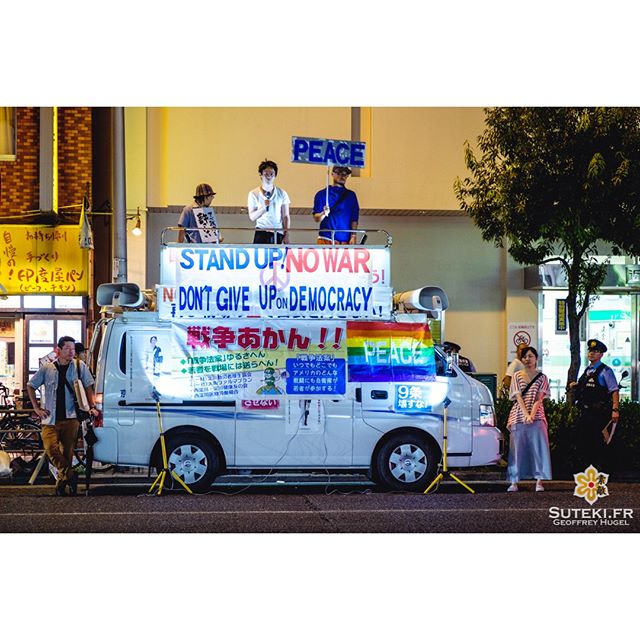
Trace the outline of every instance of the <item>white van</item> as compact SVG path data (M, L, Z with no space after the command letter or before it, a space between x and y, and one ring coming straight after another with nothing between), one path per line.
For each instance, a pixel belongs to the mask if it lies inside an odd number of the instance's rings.
M263 472L329 470L340 472L366 471L373 480L388 489L404 491L423 491L436 476L442 455L443 401L448 396L448 463L452 469L495 464L501 458L502 436L496 425L492 396L487 387L464 373L436 347L436 375L430 409L413 413L399 408L397 399L408 393L409 387L402 382L366 383L348 382L343 398L279 399L273 396L259 400L216 401L173 398L160 404L168 451L169 466L195 491L206 491L218 475L244 470ZM153 400L137 400L127 393L132 384L129 334L135 333L146 344L171 344L171 322L160 319L156 311L126 311L102 321L96 332L96 390L103 421L94 450L96 461L131 466L161 466L157 406Z

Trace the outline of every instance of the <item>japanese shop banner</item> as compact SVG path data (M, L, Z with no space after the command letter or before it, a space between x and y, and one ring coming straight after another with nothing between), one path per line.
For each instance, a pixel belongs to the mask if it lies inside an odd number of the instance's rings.
M347 326L347 339L349 382L428 382L436 380L436 374L434 346L428 324L417 323L371 322L349 322Z
M171 385L182 390L185 400L208 400L264 399L270 397L343 397L346 392L346 323L338 321L323 321L308 323L302 321L249 319L201 322L172 322L172 340Z
M161 319L260 317L374 319L390 319L392 307L392 290L390 284L390 255L387 247L341 246L315 246L295 247L284 245L259 246L205 245L173 244L162 247L161 264L161 284L157 289L158 311Z
M79 229L77 225L62 225L54 227L31 225L5 225L0 228L0 293L4 295L15 295L35 293L64 294L82 295L88 293L88 250L81 248L79 244Z

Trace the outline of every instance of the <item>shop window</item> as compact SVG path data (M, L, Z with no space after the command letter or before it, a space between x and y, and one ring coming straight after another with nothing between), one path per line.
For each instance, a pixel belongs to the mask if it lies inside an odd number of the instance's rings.
M55 349L58 339L65 335L71 336L77 341L84 342L84 316L69 316L65 314L52 317L30 315L26 316L27 331L26 338L27 357L26 358L28 369L25 373L24 384L43 363L45 359L55 359Z
M16 159L16 108L12 107L0 107L0 161L12 161Z

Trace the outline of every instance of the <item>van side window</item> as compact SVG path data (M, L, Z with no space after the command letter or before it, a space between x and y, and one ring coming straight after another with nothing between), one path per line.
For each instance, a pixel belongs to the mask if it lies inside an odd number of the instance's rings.
M435 354L436 364L436 376L446 376L446 361L437 350Z
M457 377L456 371L452 369L450 372L447 372L447 362L446 357L436 350L435 352L436 366L436 375L439 376Z
M121 339L119 357L119 367L122 373L125 374L127 373L127 366L126 368L127 360L127 332L125 331L122 335Z

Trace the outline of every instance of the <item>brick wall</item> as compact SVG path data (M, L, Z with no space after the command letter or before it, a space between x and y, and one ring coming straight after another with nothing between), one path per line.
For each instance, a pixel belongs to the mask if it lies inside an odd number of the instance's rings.
M91 194L92 170L92 124L90 107L58 109L58 119L59 189L58 202L60 207L81 203L88 182Z
M16 116L17 134L16 161L0 161L0 219L5 216L18 214L24 210L38 209L39 188L39 108L17 108ZM10 222L19 222L17 219Z
M22 211L39 209L39 163L40 109L36 107L19 107L17 111L17 157L15 161L0 161L0 222L3 217L19 215ZM58 148L59 162L58 185L58 203L60 207L81 203L87 183L92 184L92 151L91 108L87 107L58 109ZM19 220L7 220L7 222L22 222ZM23 222L31 222L27 217Z

